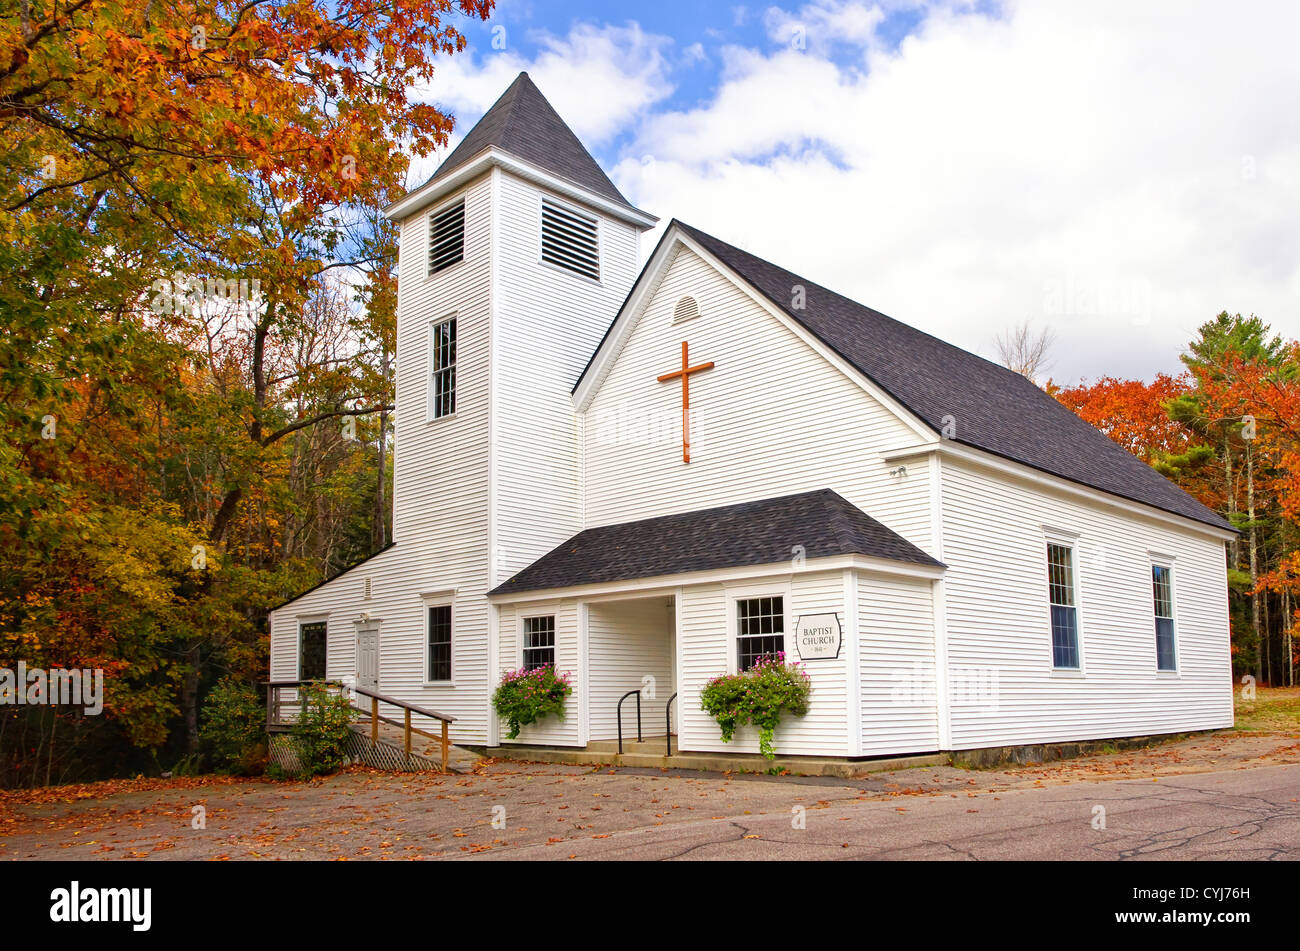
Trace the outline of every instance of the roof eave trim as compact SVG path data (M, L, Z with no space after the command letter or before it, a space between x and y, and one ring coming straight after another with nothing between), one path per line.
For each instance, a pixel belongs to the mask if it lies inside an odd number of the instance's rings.
M576 412L585 412L599 389L611 364L607 355L619 351L628 328L635 324L646 304L656 291L667 263L672 260L672 253L682 236L675 227L670 227L664 234L634 282L632 289L588 361L571 393Z
M365 557L343 569L334 575L318 582L301 592L269 609L267 616L288 606L343 577L352 571L362 566L395 547L396 542L389 543Z
M1226 541L1234 540L1240 533L1146 502L1142 502L1085 484L975 446L948 440L900 447L882 452L882 458L887 464L934 453L978 465L1031 482L1095 501L1099 501L1131 514L1136 514L1186 530L1192 530Z
M614 201L508 153L494 146L490 146L443 178L434 178L384 209L384 215L391 220L400 221L413 215L436 202L451 192L495 167L499 167L569 198L583 203L610 216L644 229L652 228L660 219L639 209Z
M857 554L809 558L797 569L790 560L766 564L723 569L712 569L616 581L524 590L501 593L488 592L488 601L497 604L509 604L561 599L598 599L603 596L639 593L649 596L680 587L702 584L739 581L762 577L803 575L820 572L853 569L879 574L929 580L942 578L947 567L939 563L925 564Z
M634 288L574 389L575 407L579 413L587 410L622 343L622 339L636 323L659 283L660 273L672 259L671 250L679 244L698 256L726 278L747 297L820 355L832 366L892 414L921 440L938 441L939 435L921 417L910 410L869 376L851 363L810 328L784 311L742 276L696 241L680 227L680 222L674 220L640 275Z

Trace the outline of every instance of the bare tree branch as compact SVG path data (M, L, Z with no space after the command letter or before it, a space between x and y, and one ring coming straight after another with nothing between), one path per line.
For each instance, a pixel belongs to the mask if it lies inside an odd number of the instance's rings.
M1002 365L1036 383L1038 379L1051 365L1050 352L1056 338L1050 329L1045 328L1035 334L1027 320L1004 331L996 337L994 343L999 361Z

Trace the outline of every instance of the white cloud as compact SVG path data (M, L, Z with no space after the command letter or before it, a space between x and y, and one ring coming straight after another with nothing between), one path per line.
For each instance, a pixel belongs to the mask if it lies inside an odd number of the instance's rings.
M886 11L881 5L857 3L852 0L823 0L805 5L796 11L788 11L778 7L770 7L764 14L764 24L770 38L774 43L791 45L795 49L824 50L836 43L856 44L865 47L874 43L877 29L884 20Z
M667 54L672 39L643 31L639 25L601 26L578 23L564 37L545 32L532 32L528 38L539 47L537 54L527 58L518 53L510 28L505 26L503 49L469 50L441 59L430 87L415 92L413 97L434 103L469 121L459 120L453 139L437 155L415 163L409 178L414 183L423 182L522 70L527 71L559 113L589 149L599 147L630 125L648 109L671 93Z
M1108 373L1146 376L1175 365L1174 355L1200 323L1222 308L1259 313L1283 332L1299 333L1300 222L1300 61L1291 48L1300 30L1300 6L1169 2L1007 3L996 21L949 4L932 10L921 29L890 52L871 35L881 18L877 5L825 0L764 17L769 29L783 30L793 21L816 24L807 51L724 48L724 72L716 95L702 108L650 116L613 176L626 193L656 215L681 218L954 343L988 354L996 332L1026 318L1057 332L1057 379ZM837 48L816 41L816 29L833 29ZM585 106L560 112L576 121ZM847 42L862 55L844 55Z
M702 43L697 42L690 45L683 50L682 59L683 63L688 66L707 61L708 56Z

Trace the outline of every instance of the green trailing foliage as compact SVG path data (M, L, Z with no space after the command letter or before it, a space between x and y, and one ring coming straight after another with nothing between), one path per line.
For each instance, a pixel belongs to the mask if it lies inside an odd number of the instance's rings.
M731 742L738 728L747 724L753 724L759 731L760 751L769 760L775 759L774 738L776 729L783 715L802 716L807 713L811 689L810 679L799 663L786 663L784 653L761 657L749 670L737 674L721 675L710 680L701 693L701 708L718 722L723 742Z
M512 740L517 738L522 727L551 715L563 716L566 698L572 693L569 673L557 674L553 665L549 664L537 668L506 671L491 699L497 714L508 723L507 738Z

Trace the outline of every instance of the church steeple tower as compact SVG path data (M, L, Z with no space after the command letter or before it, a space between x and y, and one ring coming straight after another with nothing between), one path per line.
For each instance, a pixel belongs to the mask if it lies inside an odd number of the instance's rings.
M539 174L564 191L582 195L646 230L658 219L631 205L538 88L527 72L522 71L427 181L386 210L390 217L401 218L446 192L447 187L486 165L497 164Z
M499 149L612 201L632 207L526 73L522 71L511 85L439 167L431 181L437 182L491 148Z
M450 710L481 729L499 658L495 654L495 615L485 593L584 527L580 442L571 390L638 276L640 235L658 220L630 204L526 74L521 73L427 181L385 211L400 226L393 538L399 563L392 583L430 610L451 610L454 698L475 698ZM385 650L420 657L428 631L388 625Z

